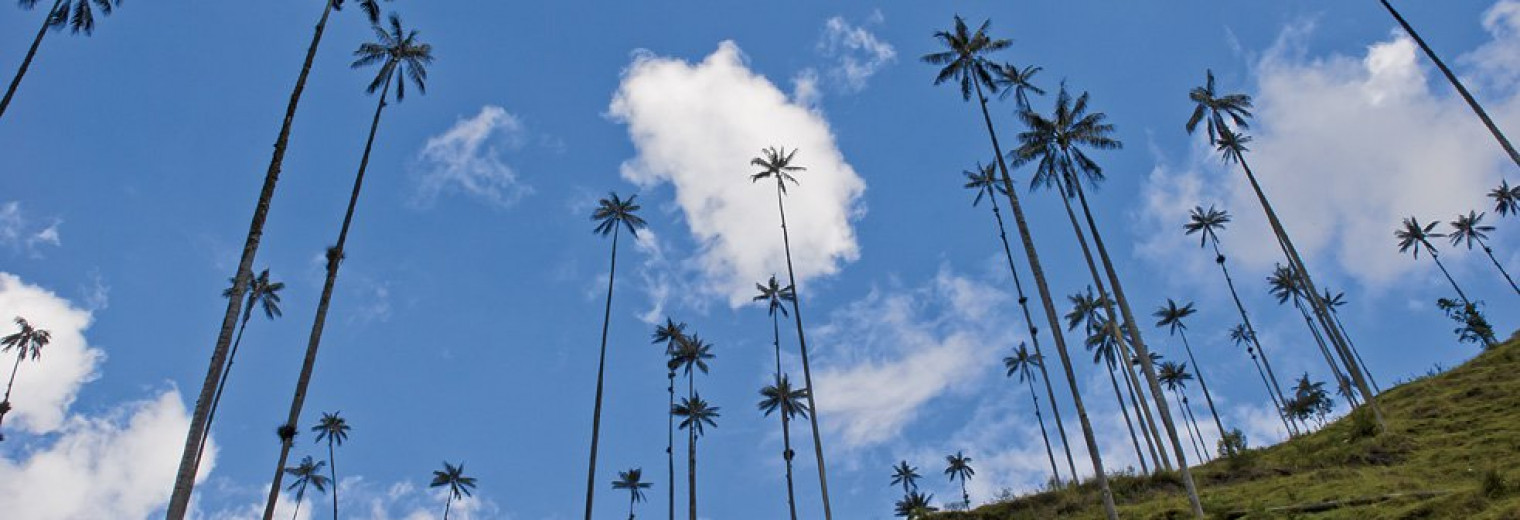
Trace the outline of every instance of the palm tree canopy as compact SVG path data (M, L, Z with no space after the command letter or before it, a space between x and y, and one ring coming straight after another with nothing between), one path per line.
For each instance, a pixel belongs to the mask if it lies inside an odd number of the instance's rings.
M1175 334L1179 330L1186 330L1186 325L1182 320L1196 313L1193 302L1189 302L1179 307L1176 302L1168 297L1166 305L1159 307L1157 311L1153 312L1154 316L1160 319L1156 324L1157 327L1170 327L1170 334Z
M1093 363L1106 362L1112 366L1119 357L1119 347L1117 339L1119 335L1114 322L1101 318L1094 318L1092 332L1085 340L1085 346L1094 353Z
M273 319L282 316L282 311L280 307L281 299L278 293L286 287L284 282L271 282L270 277L270 270L266 268L256 277L250 281L246 289L247 299L245 312L250 314L255 306L259 306L268 319ZM230 298L234 289L230 287L222 292L223 297ZM236 278L229 278L229 283L235 284Z
M1495 229L1494 226L1481 225L1481 222L1486 213L1479 213L1470 210L1467 215L1458 215L1456 219L1449 223L1454 231L1447 236L1453 246L1459 245L1465 242L1466 247L1470 250L1475 242L1481 242L1487 239L1487 234Z
M781 191L786 193L786 182L799 183L790 173L805 171L805 167L790 164L799 149L794 149L788 152L782 147L768 147L761 150L761 156L750 159L750 164L762 169L762 171L749 175L753 183L763 179L775 178Z
M916 469L903 460L893 468L893 474L890 485L901 485L907 493L909 489L916 490L917 488L916 482L921 476L917 473Z
M1243 323L1236 325L1230 329L1229 336L1231 339L1237 346L1251 342L1254 336L1248 328Z
M1015 349L1013 356L1005 357L1003 361L1007 370L1007 376L1012 377L1017 374L1020 382L1024 382L1026 378L1032 381L1037 377L1033 370L1043 365L1042 357L1038 354L1032 354L1027 348L1026 344L1022 343Z
M1395 232L1395 236L1398 240L1399 249L1400 253L1408 251L1412 248L1414 257L1418 259L1418 254L1422 247L1433 256L1436 254L1436 249L1427 239L1441 237L1445 234L1432 231L1439 222L1431 222L1422 226L1414 216L1404 218L1400 227Z
M324 412L317 425L312 427L311 431L316 432L315 442L320 442L329 438L336 444L341 446L346 440L351 427L347 423L345 418L341 417L341 412L336 412L328 413Z
M766 284L755 284L759 294L753 297L752 301L766 301L768 305L768 314L773 315L779 311L783 317L789 316L783 303L795 301L795 291L792 285L781 287L775 275L772 275Z
M427 73L426 66L433 61L431 44L417 42L418 30L405 31L398 15L392 13L389 17L389 32L378 25L372 27L378 38L377 42L364 43L353 54L358 58L350 65L353 69L381 63L381 68L367 88L367 92L372 94L383 85L399 70L406 78L397 83L396 98L398 102L404 99L406 79L410 79L417 89L425 94Z
M612 482L613 489L626 489L630 491L631 495L631 500L635 502L641 502L645 500L645 496L642 490L652 487L652 483L645 482L641 482L642 468L633 468L626 471L620 471L618 474L618 479Z
M1243 129L1249 127L1247 119L1251 117L1252 100L1248 94L1228 94L1220 96L1216 93L1214 77L1211 70L1206 70L1206 81L1203 86L1195 87L1189 92L1189 98L1197 104L1185 127L1187 133L1192 134L1200 122L1206 122L1207 133L1211 142L1218 142L1221 133L1230 131L1224 117L1228 117L1236 126Z
M35 361L40 358L41 349L51 342L51 333L47 330L36 328L24 318L18 316L13 319L20 331L0 338L0 352L8 352L13 348L17 349L18 356L25 357L29 350L31 358Z
M929 64L942 66L933 84L938 85L953 79L959 82L964 100L969 100L973 89L973 80L995 94L999 89L999 84L994 80L990 71L997 67L987 59L986 55L1010 47L1011 41L1007 39L993 39L986 34L990 26L990 20L985 21L974 33L970 31L962 18L957 15L954 19L954 28L950 31L937 31L933 36L944 44L947 50L925 55L920 59Z
M463 475L463 463L457 466L444 461L444 470L433 470L433 478L428 487L435 487L448 486L450 495L457 500L472 494L473 490L476 486L476 478Z
M356 0L371 25L375 25L379 23L380 8L376 0ZM334 10L341 10L345 0L331 0L331 4Z
M1200 206L1195 206L1189 216L1189 222L1183 225L1188 236L1200 232L1200 247L1206 246L1209 241L1218 242L1218 231L1222 231L1231 220L1231 216L1226 211L1217 209L1211 205L1206 211Z
M977 190L977 194L973 202L973 206L977 206L984 196L991 194L993 190L1006 195L1006 190L998 177L995 162L990 162L985 165L978 163L975 171L963 170L963 174L967 180L964 188Z
M1027 92L1033 92L1039 95L1044 95L1045 91L1032 83L1032 77L1043 69L1037 66L1029 66L1022 69L1011 63L1004 63L1003 65L992 67L994 85L1001 89L1000 99L1006 99L1010 94L1014 95L1019 110L1028 110L1030 106L1028 99Z
M952 482L958 478L964 481L975 474L974 469L970 466L971 458L965 456L959 450L956 454L946 456L947 466L944 472Z
M1277 264L1272 274L1267 278L1270 293L1277 298L1280 304L1285 303L1290 299L1302 296L1302 287L1294 270L1289 267Z
M698 437L705 434L705 426L717 427L714 419L720 417L719 411L720 407L711 406L697 394L693 397L686 397L679 403L672 407L671 413L683 419L678 423L681 429L693 429Z
M1502 216L1507 216L1512 213L1520 215L1520 185L1511 187L1506 180L1501 180L1501 184L1497 187L1489 192L1488 196L1494 200L1495 206L1495 211Z
M1186 381L1194 377L1187 370L1186 363L1180 363L1167 361L1160 363L1157 376L1158 380L1170 390L1185 389L1186 385Z
M284 472L294 477L294 481L285 489L293 491L301 489L304 494L304 487L308 484L320 492L324 492L331 479L321 474L321 470L327 465L326 461L316 461L310 456L305 456L297 466L284 468Z
M697 334L678 337L676 341L676 347L667 363L667 368L672 370L680 368L687 374L691 373L694 367L704 373L708 372L707 360L716 357L711 352L711 345L702 340Z
M92 35L94 26L94 9L98 8L103 15L109 15L113 13L115 8L120 6L122 0L63 0L58 2L55 9L50 11L45 22L47 27L53 30L59 30L68 25L72 33L78 33L82 31L87 35ZM39 0L19 0L20 6L25 9L33 9Z
M615 193L610 193L608 198L599 199L598 206L591 216L592 220L598 223L593 231L604 236L613 232L621 224L632 234L636 236L638 229L648 226L646 222L635 213L642 208L634 202L638 195L632 195L627 200L622 199Z
M783 415L789 419L797 417L807 417L810 410L805 401L809 394L808 388L793 388L785 374L777 376L777 383L761 388L760 393L763 398L756 406L767 416L779 409Z
M921 518L930 513L939 510L931 505L933 494L925 495L915 490L905 494L904 498L895 503L894 514L896 516L911 519Z
M1018 134L1019 147L1009 154L1015 167L1032 161L1038 163L1030 187L1051 187L1057 182L1064 183L1068 196L1075 196L1076 183L1085 178L1089 184L1095 186L1104 179L1102 168L1088 156L1084 148L1107 150L1122 148L1122 143L1113 137L1114 125L1106 122L1107 116L1102 112L1088 113L1089 94L1084 92L1074 100L1063 83L1058 92L1054 111L1049 118L1031 110L1020 111L1019 117L1028 129Z
M1065 315L1069 330L1074 330L1079 326L1085 325L1094 326L1100 318L1100 312L1106 307L1108 300L1106 295L1100 297L1095 295L1090 285L1085 291L1068 296L1068 300L1072 303L1073 309Z
M655 331L652 335L651 342L653 344L665 343L666 347L666 355L673 355L677 345L685 336L686 323L677 323L668 317L666 323L656 327Z
M1244 152L1250 151L1246 144L1253 140L1250 136L1226 128L1217 129L1218 136L1215 140L1216 149L1221 153L1222 160L1228 163L1242 161Z

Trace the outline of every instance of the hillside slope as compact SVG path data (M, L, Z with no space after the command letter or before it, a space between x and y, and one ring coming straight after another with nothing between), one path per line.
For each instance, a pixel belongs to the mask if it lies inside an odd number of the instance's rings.
M1217 460L1193 470L1209 518L1313 518L1320 519L1443 518L1520 519L1520 340L1519 336L1480 355L1457 368L1388 389L1379 399L1388 421L1388 432L1376 433L1369 419L1355 413L1316 432L1267 449L1253 450L1235 460ZM966 519L989 520L1063 518L1103 518L1095 487L1089 483L1076 488L1030 495L961 512L933 515L936 520ZM1189 507L1179 479L1164 475L1156 477L1121 476L1110 479L1122 518L1188 518Z

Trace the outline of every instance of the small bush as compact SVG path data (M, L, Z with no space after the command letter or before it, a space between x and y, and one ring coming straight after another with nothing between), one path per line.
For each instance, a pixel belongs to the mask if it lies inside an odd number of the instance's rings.
M1491 468L1483 472L1480 478L1480 491L1483 496L1492 499L1502 498L1509 493L1510 487L1503 474L1496 468Z
M1247 450L1247 440L1245 435L1240 429L1233 429L1224 433L1218 441L1216 449L1219 457L1231 457Z
M1369 438L1377 435L1379 431L1379 427L1374 417L1368 408L1362 407L1352 412L1349 417L1349 432L1350 440Z

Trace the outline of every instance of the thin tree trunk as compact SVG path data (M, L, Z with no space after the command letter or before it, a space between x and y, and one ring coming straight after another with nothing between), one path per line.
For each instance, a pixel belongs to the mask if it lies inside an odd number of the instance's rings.
M631 494L634 492L631 492L630 497L629 520L635 520L634 508L635 502L635 495ZM634 491L637 491L636 487Z
M668 370L668 384L669 406L667 410L667 432L668 442L666 451L668 462L668 501L669 519L674 520L675 481L674 479L673 444L674 414L669 412L674 409L674 386L675 370Z
M1312 334L1314 339L1326 361L1330 366L1338 387L1344 389L1349 383L1333 357L1319 331L1306 311L1300 303L1297 296L1294 296L1294 305L1299 310ZM1343 396L1347 399L1349 407L1353 409L1358 405L1352 400L1349 392L1342 391Z
M786 466L786 476L788 499L788 504L791 520L797 520L797 515L794 495L793 474L792 463L793 451L791 447L789 431L789 419L783 409L782 417L784 448L783 456Z
M1133 425L1130 419L1128 408L1124 400L1124 394L1120 389L1114 372L1116 367L1110 362L1107 372L1110 377L1112 389L1115 393L1118 406L1124 419L1143 473L1148 475L1150 472L1144 460L1145 454L1141 447Z
M1520 295L1520 288L1503 266L1495 257L1492 249L1480 238L1478 242L1492 263L1505 279L1513 290Z
M352 223L381 114L385 106L392 75L387 80L379 98L349 201L335 246L327 251L327 273L317 307L302 366L293 397L290 411L285 425L293 432L298 425L306 394L314 369L316 358L340 267L346 255L346 242ZM294 439L293 435L281 439L281 448L263 520L270 520L279 494L279 488L283 474L282 469L287 461Z
M990 203L998 225L999 235L1011 275L1013 279L1023 315L1030 332L1030 337L1035 349L1035 355L1043 361L1038 364L1042 380L1045 384L1048 397L1066 458L1074 480L1076 473L1073 456L1060 414L1050 377L1044 365L1038 333L1038 328L1032 319L1028 304L1028 298L1023 291L1021 281L1018 275L1007 236L1004 222L996 198L996 193L989 187L988 193ZM1057 485L1061 482L1058 472L1053 471Z
M1051 467L1053 481L1057 486L1061 486L1061 480L1051 446L1047 431L1044 424L1038 401L1038 397L1032 384L1032 380L1026 379L1035 410L1035 412Z
M1151 459L1151 469L1157 472L1163 471L1162 460L1156 450L1158 439L1152 439L1150 425L1146 421L1146 416L1149 412L1148 408L1136 413L1136 421L1141 423L1140 433L1146 443ZM1141 410L1143 405L1138 398L1137 391L1138 385L1132 372L1133 364L1125 359L1125 365L1120 372L1124 376L1125 386L1130 402L1131 409Z
M1273 391L1270 383L1267 379L1267 375L1263 370L1261 364L1253 350L1249 354L1263 382L1265 388L1274 407L1277 409L1285 427L1285 433L1291 438L1296 433L1283 413L1281 405L1278 401L1276 395Z
M449 515L452 499L452 495L449 495L446 499L446 505L444 514L442 520L447 520Z
M1428 57L1436 64L1438 68L1458 92L1483 123L1516 165L1520 167L1520 154L1493 121L1486 112L1454 74L1419 35L1413 28L1387 0L1380 0L1382 4L1396 20L1404 30L1419 46Z
M205 435L210 402L214 397L215 388L220 383L229 345L249 279L253 262L262 237L264 225L281 169L293 123L293 119L327 21L332 9L332 2L324 2L323 12L316 27L301 70L294 88L275 144L272 158L262 186L236 273L228 305L209 364L208 372L196 402L166 516L167 520L182 520L186 514L198 469L197 458L201 438Z
M3 403L3 407L0 407L0 423L3 423L4 415L10 410L9 399L13 387L15 376L19 370L19 366L24 357L25 349L21 347L18 351L17 359L13 366L13 370L9 378L4 397L0 402ZM0 435L0 442L4 439L3 435Z
M1196 442L1195 451L1199 458L1200 465L1210 460L1205 454L1208 450L1201 429L1197 423L1196 418L1190 406L1189 400L1185 394L1181 396L1184 419L1188 421L1194 433Z
M214 423L215 416L222 395L228 379L242 338L251 314L252 307L248 306L243 312L242 318L235 339L229 352L226 365L224 369L222 378L217 387L206 422L206 426L199 442L196 454L195 465L199 466L211 428Z
M56 0L44 18L43 23L29 49L17 73L10 84L4 96L0 101L0 117L2 117L17 89L23 77L27 71L44 37L49 26L49 22L61 4L63 0Z
M329 452L329 465L332 484L333 512L333 519L338 520L338 493L339 481L336 475L336 465L334 439L331 435L328 436Z
M295 520L298 516L299 509L304 495L305 484L303 483L298 493L296 498L294 512L293 510L292 520Z
M1271 368L1266 354L1262 348L1248 314L1241 300L1225 263L1225 257L1220 250L1217 238L1211 242L1216 254L1216 262L1220 267L1226 280L1234 302L1251 341L1255 348L1255 352L1259 352L1261 356L1260 362L1265 368L1269 394L1273 394L1274 405L1283 421L1290 437L1296 434L1296 430L1282 403L1286 403L1286 399ZM1252 354L1254 362L1256 354Z
M688 458L689 464L688 478L689 496L689 520L697 520L697 491L696 468L696 440L695 429L698 425L694 422L688 426L689 448Z
M993 127L987 107L986 97L982 93L980 83L972 81L976 87L981 111L996 158L1010 206L1036 285L1066 378L1072 393L1073 400L1094 470L1094 478L1098 484L1106 517L1110 520L1118 520L1117 511L1093 430L1078 388L1075 374L1060 326L1058 315L1033 242L1032 237ZM1072 483L1079 482L1078 476L1073 472Z
M1442 273L1462 300L1464 304L1472 305L1472 302L1465 293L1455 281L1439 258L1439 256L1433 249L1430 255Z
M1141 368L1151 388L1158 414L1172 441L1177 454L1179 470L1195 517L1204 518L1204 513L1194 480L1188 467L1158 380L1151 362L1150 353L1143 339L1124 291L1097 227L1080 182L1074 183L1088 226L1092 232L1094 243L1106 272L1107 277L1113 286L1115 298L1125 320L1123 328L1127 330L1137 355L1141 361Z
M1209 391L1201 367L1196 359L1188 341L1184 329L1179 331L1190 361L1193 363L1194 371L1196 375L1210 411L1220 435L1224 435L1227 431L1223 425Z
M966 489L966 484L964 476L961 479L961 485L963 493L963 498L966 510L969 511L970 509L970 505L969 494Z
M1374 391L1378 394L1382 393L1380 386L1365 361L1360 354L1358 347L1350 340L1350 336L1340 319L1337 311L1332 306L1330 310L1336 326L1348 340L1348 345L1356 361L1366 373L1366 375Z
M595 476L599 438L600 418L603 398L606 344L610 320L610 306L612 301L615 273L617 244L620 230L618 225L613 225L614 234L609 272L608 290L604 312L604 323L602 331L594 409L592 436L590 450L585 510L585 520L591 520L594 500Z
M826 520L832 520L831 506L829 496L826 468L818 422L819 411L815 402L815 392L811 378L810 363L800 309L801 291L797 284L791 259L788 233L783 202L782 179L777 176L777 199L788 269L789 283L794 290L792 304L806 386L808 390L808 404L811 411L809 415L820 483L820 487ZM695 520L695 506L693 502L693 520Z

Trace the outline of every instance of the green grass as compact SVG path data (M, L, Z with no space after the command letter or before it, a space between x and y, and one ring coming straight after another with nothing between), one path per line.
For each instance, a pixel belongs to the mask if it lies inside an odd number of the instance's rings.
M1250 451L1232 460L1220 459L1193 470L1208 518L1303 518L1363 520L1405 518L1520 519L1520 339L1519 335L1452 370L1416 380L1385 391L1379 398L1389 429L1379 434L1361 411L1343 418L1314 433L1275 446ZM1028 495L983 506L969 512L944 513L931 517L937 520L996 520L1040 518L1103 518L1096 486L1089 482L1077 487ZM1153 476L1115 475L1109 479L1122 518L1190 518L1190 509L1179 477L1166 474ZM1299 506L1332 501L1351 501L1356 503L1317 512L1268 511L1272 508Z

